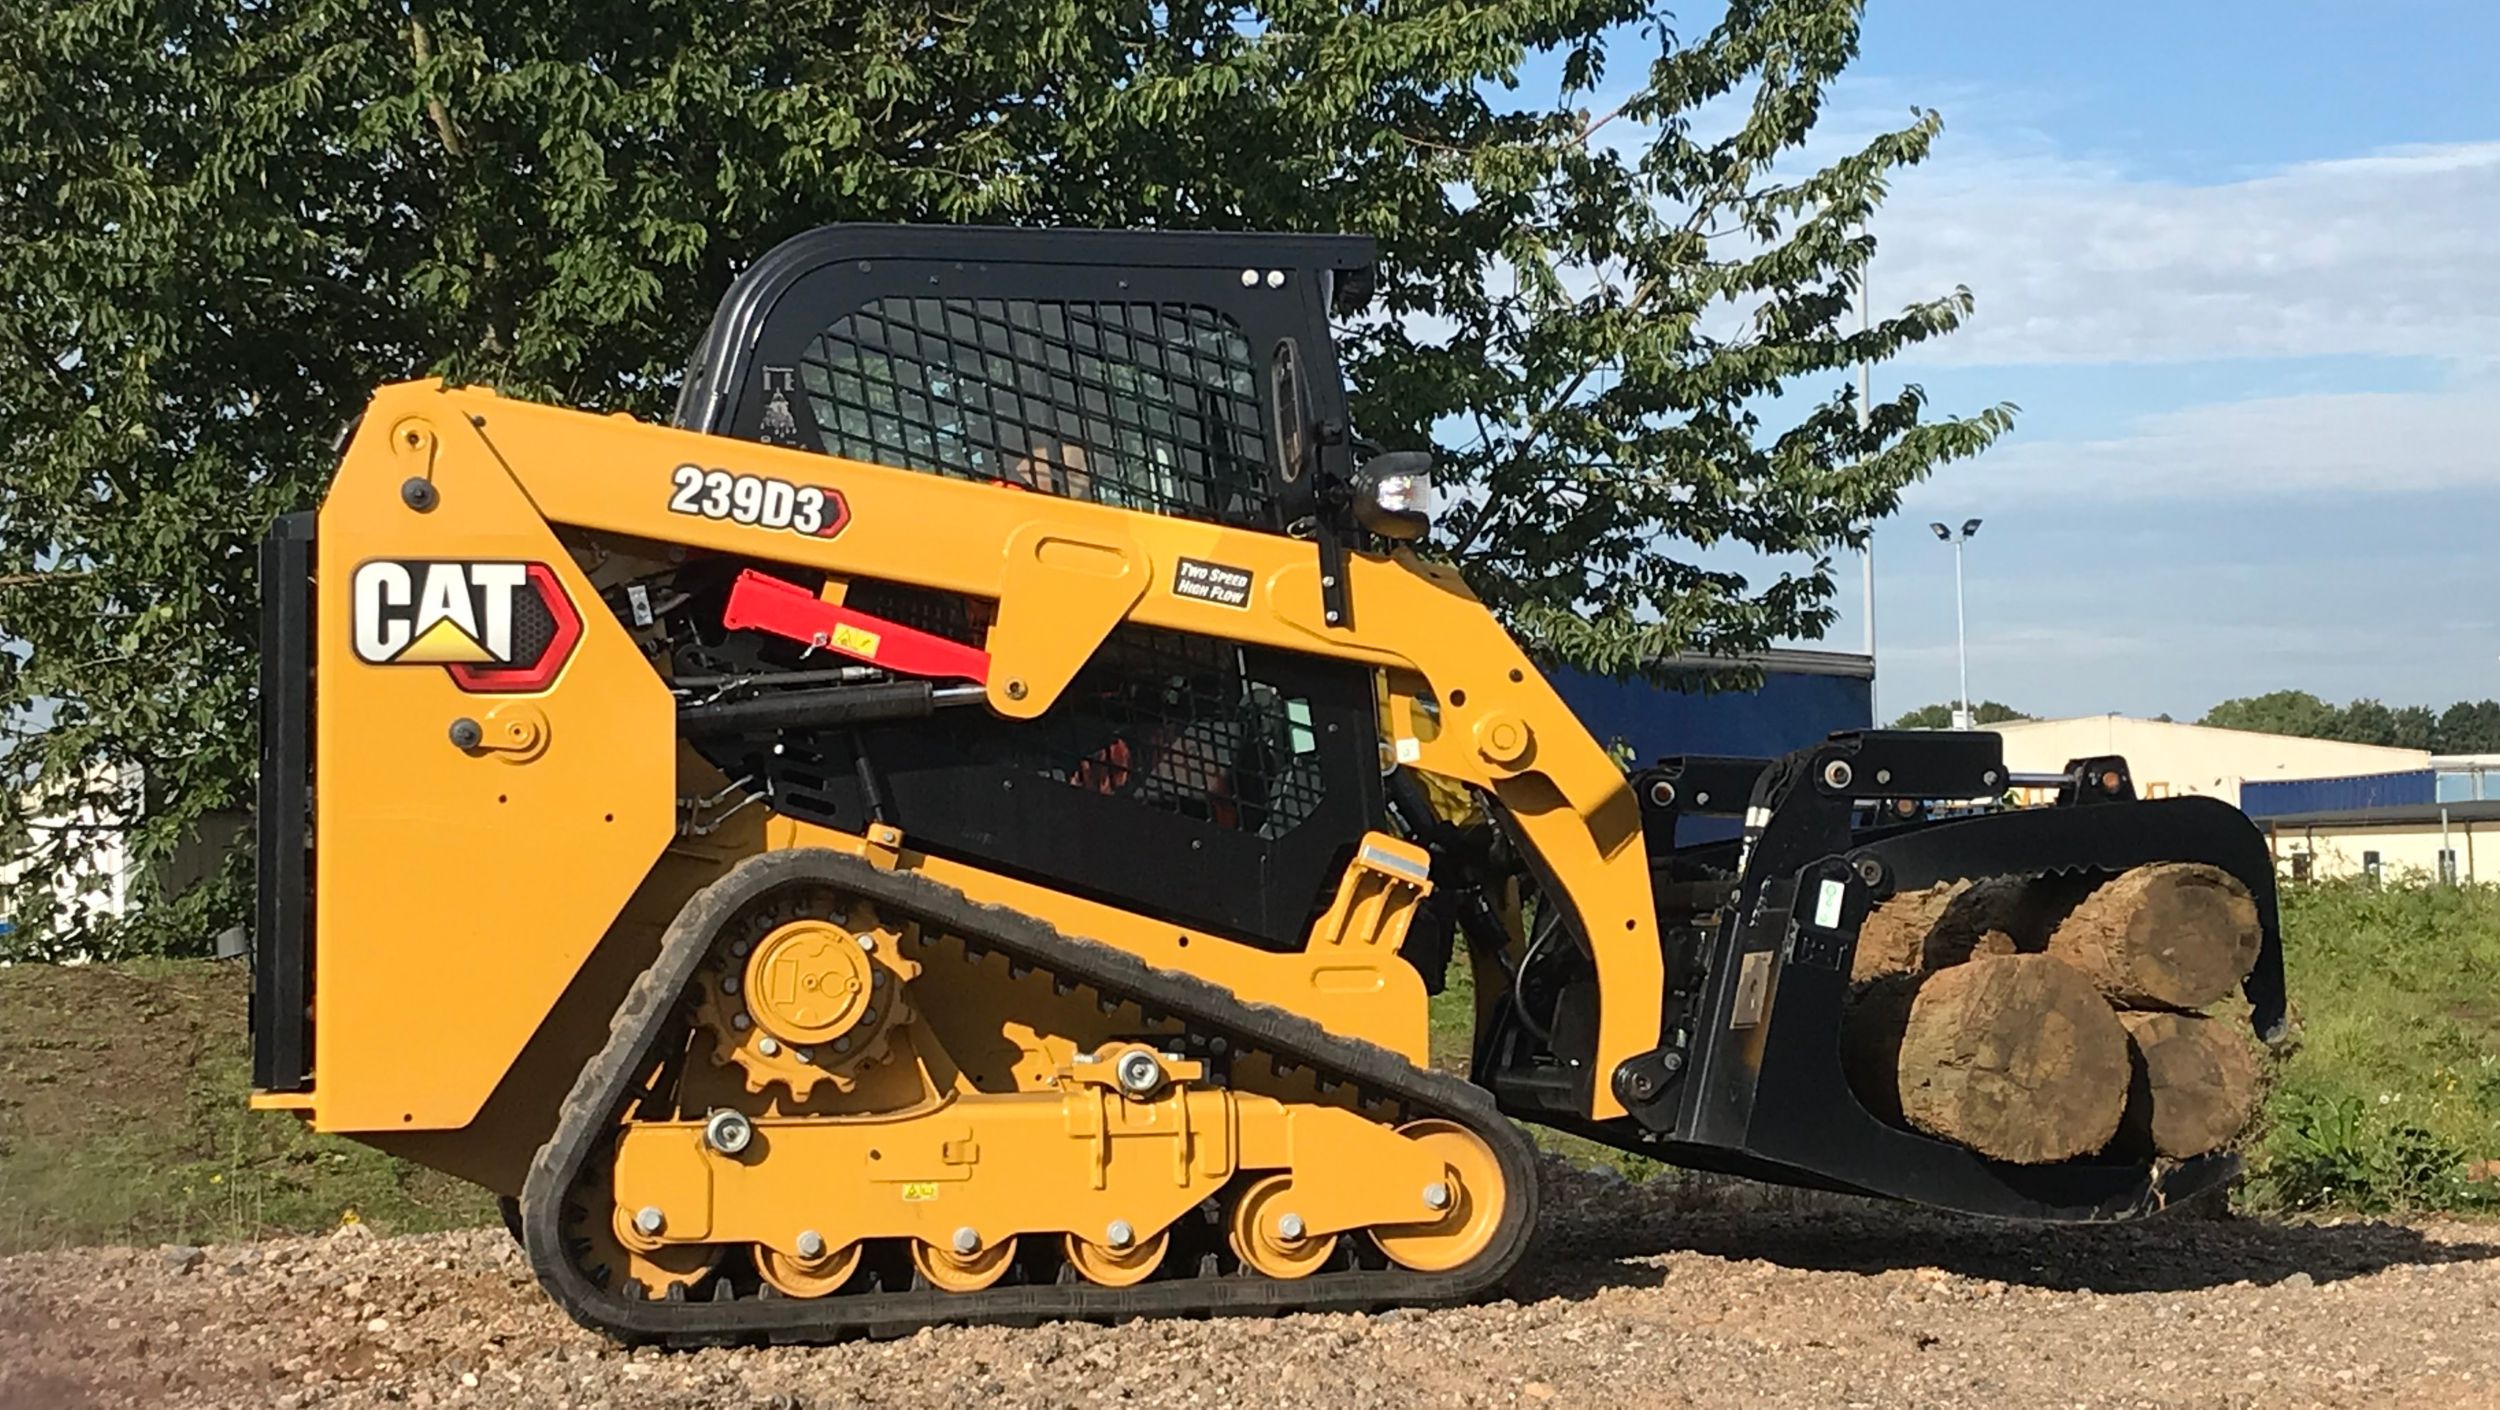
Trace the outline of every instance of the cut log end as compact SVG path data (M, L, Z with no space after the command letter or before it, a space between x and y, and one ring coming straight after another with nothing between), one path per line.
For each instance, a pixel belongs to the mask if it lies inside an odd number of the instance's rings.
M1872 908L1861 927L1852 964L1852 982L1863 985L1889 976L1915 974L1929 967L1923 960L1928 939L1958 899L1970 889L1967 881L1952 881L1894 895Z
M2138 1158L2155 1155L2184 1159L2222 1149L2236 1139L2251 1119L2262 1093L2261 1067L2253 1038L2237 1020L2171 1012L2144 1011L2119 1014L2130 1048L2131 1079L2126 1111L2111 1150Z
M2262 937L2254 898L2238 880L2212 865L2162 862L2129 870L2082 899L2048 937L2047 952L2082 971L2114 1004L2192 1010L2214 1003L2231 992L2253 968Z
M2125 1109L2129 1070L2126 1030L2088 980L2068 966L2042 955L1983 955L1928 976L1919 984L1905 1016L1895 1070L1900 1114L1911 1126L1995 1158L2018 1163L2051 1163L2099 1150L2111 1140Z

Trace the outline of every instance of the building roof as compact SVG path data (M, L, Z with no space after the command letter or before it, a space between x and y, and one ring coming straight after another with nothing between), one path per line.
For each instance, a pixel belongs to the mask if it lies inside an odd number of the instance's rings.
M1873 658L1862 653L1802 648L1773 648L1761 652L1719 656L1681 654L1658 659L1654 664L1667 669L1700 671L1723 670L1733 667L1755 667L1767 673L1838 676L1873 680L1875 673Z
M2343 750L2401 756L2411 761L2412 767L2422 767L2431 759L2427 750L2234 729L2176 721L2154 720L2111 712L2107 714L2005 722L1984 727L2000 733L2021 733L2091 723L2138 731L2170 733L2182 738L2209 737L2217 742L2228 741L2244 743L2265 740L2294 740L2304 745L2325 745Z
M2437 825L2444 815L2453 824L2500 821L2500 800L2450 802L2445 804L2416 804L2284 814L2254 819L2260 827L2272 831L2295 831L2309 827L2334 828Z

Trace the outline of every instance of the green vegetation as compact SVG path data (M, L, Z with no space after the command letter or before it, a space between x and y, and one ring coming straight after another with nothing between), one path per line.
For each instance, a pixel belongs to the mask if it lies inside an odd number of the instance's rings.
M2500 1208L2500 887L2375 886L2359 881L2287 888L2283 899L2287 968L2296 1026L2250 1149L2251 1171L2242 1202L2255 1210L2486 1210Z
M1943 729L1951 727L1955 706L1950 703L1932 703L1907 712L1895 720L1891 727L1898 729ZM2031 720L2037 717L1994 700L1984 700L1972 707L1973 721L1979 726L2010 722Z
M116 966L0 968L0 1254L73 1243L199 1242L329 1228L352 1215L389 1232L491 1222L492 1202L476 1188L349 1142L311 1135L292 1117L247 1111L242 967L201 962L140 961ZM2253 1212L2500 1211L2500 888L2373 887L2343 883L2286 889L2283 902L2296 1031L2280 1058L2263 1119L2248 1141L2250 1172L2239 1202ZM1463 957L1431 1009L1434 1062L1463 1071L1474 989ZM1646 1179L1664 1167L1572 1136L1538 1130L1539 1144L1567 1158Z
M0 1253L84 1243L196 1243L325 1229L354 1218L391 1232L470 1225L494 1219L492 1200L472 1186L342 1139L314 1136L294 1117L249 1111L243 966L232 963L139 961L113 966L0 968Z
M2280 690L2257 696L2230 699L2218 703L2198 722L2208 726L2456 754L2500 752L2500 700L2459 701L2438 712L2424 706L2392 707L2366 696L2339 707L2303 690Z

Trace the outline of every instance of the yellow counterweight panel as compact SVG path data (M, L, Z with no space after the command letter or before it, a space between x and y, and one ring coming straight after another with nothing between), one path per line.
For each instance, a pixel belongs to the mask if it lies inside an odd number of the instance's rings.
M1029 599L1042 578L1063 577L1073 622L1019 610L991 630L993 656L1055 664L1029 678L992 674L992 706L1021 717L1046 710L1074 648L1022 641L1036 631L1099 641L1101 614L1143 574L1128 621L1347 660L1422 679L1442 714L1441 733L1401 744L1419 767L1492 790L1581 914L1594 950L1601 1002L1588 1115L1601 1120L1624 1112L1607 1078L1620 1062L1657 1045L1664 976L1636 803L1620 771L1455 573L1400 555L1353 554L1346 573L1356 618L1350 630L1324 622L1316 548L1304 541L718 438L428 384L400 384L378 392L368 419L390 424L415 416L446 426L442 464L506 467L547 521L1000 600L1012 587ZM812 535L669 511L678 468L687 465L723 468L838 493L845 506L838 533ZM1238 598L1177 590L1182 559L1221 565L1251 584ZM1006 551L1046 540L1113 546L1117 553Z
M328 1131L416 1131L462 1127L473 1119L673 836L675 751L671 697L509 472L479 446L461 397L383 394L365 417L319 514L317 553L314 1125ZM550 685L523 695L464 692L445 663L488 665L502 602L456 601L466 580L485 590L507 588L522 565L543 565L579 619L580 634ZM359 603L358 570L371 563L418 565L366 578ZM431 572L432 564L491 564L486 573ZM477 743L464 749L453 737L463 720L477 727ZM541 451L568 458L597 451L583 444Z

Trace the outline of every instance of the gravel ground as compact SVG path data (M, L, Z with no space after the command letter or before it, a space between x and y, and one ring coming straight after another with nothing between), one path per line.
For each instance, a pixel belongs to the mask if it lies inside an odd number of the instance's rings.
M1668 1184L1640 1185L1549 1167L1547 1227L1512 1300L1455 1309L1274 1319L934 1330L897 1342L683 1354L621 1351L574 1327L544 1301L502 1230L383 1239L353 1227L332 1236L197 1250L75 1250L0 1261L0 1407L301 1406L796 1407L1120 1404L1143 1407L1359 1404L1890 1406L2500 1406L2500 1226L2353 1222L2307 1225L2182 1217L2104 1230L1992 1225L1849 1201L1700 1209Z

